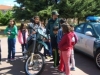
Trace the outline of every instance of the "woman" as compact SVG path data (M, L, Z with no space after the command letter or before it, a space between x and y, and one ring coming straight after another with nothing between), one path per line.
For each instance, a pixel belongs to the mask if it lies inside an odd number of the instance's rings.
M5 32L5 33L8 37L8 60L14 61L15 57L15 47L16 41L17 29L17 25L16 27L15 22L12 18L9 22L9 24L6 28L4 32ZM12 55L12 56L11 57L11 55Z
M70 59L72 47L72 37L74 37L74 34L70 32L72 31L71 30L70 25L64 24L62 24L63 37L62 38L60 42L59 41L59 46L58 44L60 51L61 49L61 53L64 63L65 67L65 71L66 75L71 75L70 72L70 65L69 67L70 63Z
M18 32L18 40L22 47L22 52L26 50L26 45L28 34L28 30L26 28L26 24L25 23L21 23L21 25ZM24 55L23 53L23 57L24 59Z

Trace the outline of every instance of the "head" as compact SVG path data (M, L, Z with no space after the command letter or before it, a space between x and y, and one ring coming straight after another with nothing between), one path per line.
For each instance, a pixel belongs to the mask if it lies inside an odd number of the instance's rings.
M70 25L69 25L65 23L63 24L62 25L62 29L63 33L68 33L72 30L71 29Z
M54 20L57 19L59 14L58 13L55 9L53 12L52 10L52 17Z
M9 22L9 26L7 27L13 27L15 24L15 20L13 19L12 18Z
M70 25L71 29L71 31L74 31L74 26L72 25Z
M56 34L58 33L59 28L60 27L56 26L53 28L53 33Z
M26 29L26 24L25 23L21 23L20 30L23 31L21 30Z
M66 23L66 19L62 18L60 20L60 25L63 25L61 24Z
M34 19L34 23L38 24L40 21L40 20L39 16L35 16Z

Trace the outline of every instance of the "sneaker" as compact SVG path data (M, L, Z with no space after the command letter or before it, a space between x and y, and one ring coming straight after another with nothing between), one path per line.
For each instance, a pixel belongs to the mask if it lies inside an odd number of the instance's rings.
M53 61L53 59L49 60L52 61Z
M58 68L53 66L52 66L49 68Z
M11 61L12 61L16 60L12 58Z
M67 75L64 73L59 73L59 75Z
M27 59L28 57L29 56L25 55L24 54L23 59Z
M75 71L75 67L74 69L72 66L71 71Z
M24 50L23 52L24 54L27 53L27 50Z
M7 59L6 62L8 62L12 59Z

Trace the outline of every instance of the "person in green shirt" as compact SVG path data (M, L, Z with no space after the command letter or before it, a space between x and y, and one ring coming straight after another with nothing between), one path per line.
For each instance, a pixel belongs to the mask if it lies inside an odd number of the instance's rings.
M52 13L52 18L50 19L49 20L46 27L46 32L49 36L50 34L51 41L50 39L51 45L52 51L51 51L53 56L53 60L52 58L50 61L54 60L54 57L56 55L53 55L58 53L54 53L53 48L54 42L58 39L55 39L55 35L53 31L54 27L58 27L59 30L60 28L60 19L58 17L59 14L58 13L56 10L53 10ZM51 66L51 68L57 67L59 64L58 62L56 66Z
M15 48L16 40L17 30L17 26L15 25L15 21L11 19L9 22L9 24L6 28L4 32L8 37L8 62L9 60L14 61L15 57ZM12 55L12 56L11 57L11 55Z

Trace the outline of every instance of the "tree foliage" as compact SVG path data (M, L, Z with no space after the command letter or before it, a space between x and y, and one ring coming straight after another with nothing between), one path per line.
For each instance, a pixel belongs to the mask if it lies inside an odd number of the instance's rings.
M57 0L16 0L16 2L20 4L20 7L14 7L15 15L15 17L19 19L24 19L22 18L28 19L35 15L39 15L41 17L45 19L50 17L51 13L51 11L55 9L58 10L61 17L70 18L76 18L83 19L87 16L92 15L100 15L98 12L100 12L100 8L98 7L100 7L99 2L100 4L100 0L95 0L97 1L93 0L58 0L60 1L58 4ZM23 8L25 9L22 9Z
M2 25L7 25L10 19L13 18L13 14L12 11L8 11L4 13L1 11L0 12L0 23L2 23Z

